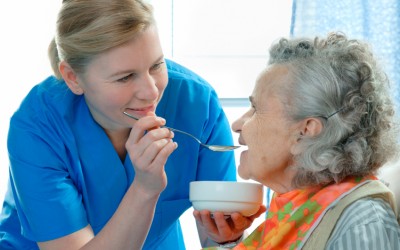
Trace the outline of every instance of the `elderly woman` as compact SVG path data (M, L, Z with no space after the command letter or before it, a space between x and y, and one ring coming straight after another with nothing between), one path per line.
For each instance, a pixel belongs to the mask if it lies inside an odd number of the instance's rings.
M239 140L240 144L247 145L249 149L242 153L240 159L239 174L242 178L255 180L272 189L274 193L266 219L252 234L233 249L400 249L400 231L395 212L395 204L391 191L376 178L377 170L397 154L397 138L394 119L394 107L388 91L388 80L377 64L367 45L358 40L349 40L341 33L332 33L325 39L282 39L270 49L269 65L260 75L250 99L251 108L232 125L233 130L240 134Z

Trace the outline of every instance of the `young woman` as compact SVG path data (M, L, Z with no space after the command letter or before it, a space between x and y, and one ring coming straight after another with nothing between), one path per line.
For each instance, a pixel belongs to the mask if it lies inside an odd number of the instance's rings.
M191 205L188 198L190 180L236 180L236 168L232 152L213 152L202 147L190 137L176 134L161 126L166 125L189 132L209 144L233 145L228 123L214 90L205 80L189 70L164 58L152 12L151 6L136 0L83 0L64 1L58 17L56 35L49 48L50 60L55 73L32 89L11 119L8 141L10 161L10 183L0 221L0 249L185 249L178 217ZM209 233L211 227L202 227L200 234L206 236L212 244L236 240L249 227L253 219L237 215L229 219L208 217L211 226L217 224L222 233ZM141 119L136 121L125 115L124 111Z

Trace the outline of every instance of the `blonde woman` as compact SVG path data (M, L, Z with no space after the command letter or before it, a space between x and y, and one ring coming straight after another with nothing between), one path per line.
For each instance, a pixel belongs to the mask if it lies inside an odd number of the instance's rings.
M50 45L49 52L54 74L33 88L11 119L8 141L8 148L10 159L10 183L3 207L0 224L0 249L185 249L179 217L191 204L188 198L190 180L236 180L236 168L232 152L218 153L209 151L187 136L177 135L162 126L166 124L186 131L211 144L232 145L232 138L227 120L214 90L204 79L180 65L164 58L151 8L146 2L135 0L71 0L63 2L58 18L55 38ZM252 219L238 216L233 219L219 221L223 228L220 234L209 234L210 227L201 228L201 233L212 244L234 240L240 237L245 229L250 226ZM125 115L124 111L141 119L136 121Z

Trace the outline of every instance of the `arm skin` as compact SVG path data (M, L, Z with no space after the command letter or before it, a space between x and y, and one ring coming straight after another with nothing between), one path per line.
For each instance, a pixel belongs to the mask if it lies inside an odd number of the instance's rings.
M95 236L90 225L69 235L50 241L38 243L40 249L45 250L50 249L54 250L69 249L141 249L148 233L154 216L154 211L160 194L165 188L167 184L167 178L164 170L164 166L169 156L176 149L177 144L172 141L173 133L166 128L158 128L165 124L165 120L154 116L147 116L135 122L125 146L129 154L135 169L135 178L121 202L118 208L112 217L100 232Z

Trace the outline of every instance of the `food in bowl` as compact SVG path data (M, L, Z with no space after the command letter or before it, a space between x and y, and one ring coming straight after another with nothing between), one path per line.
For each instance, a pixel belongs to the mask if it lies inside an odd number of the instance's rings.
M211 212L223 212L226 216L234 212L238 212L245 216L250 216L256 213L263 203L264 192L263 191L263 185L258 183L246 182L220 181L195 181L190 183L190 187L189 198L195 210L208 210Z

